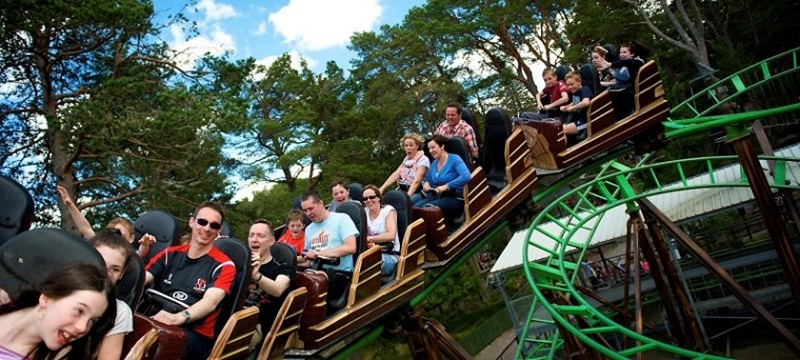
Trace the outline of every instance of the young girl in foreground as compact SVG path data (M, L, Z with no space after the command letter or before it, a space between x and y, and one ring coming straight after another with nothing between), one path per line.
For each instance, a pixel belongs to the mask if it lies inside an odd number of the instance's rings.
M73 263L55 271L46 277L35 289L21 292L11 304L0 306L0 359L90 359L96 356L97 346L114 323L116 308L111 284L105 271L93 265L80 263Z

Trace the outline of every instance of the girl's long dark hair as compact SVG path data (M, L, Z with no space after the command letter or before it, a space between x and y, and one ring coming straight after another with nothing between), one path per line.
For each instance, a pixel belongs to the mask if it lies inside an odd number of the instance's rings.
M108 303L106 310L92 327L88 331L86 335L70 343L71 349L64 359L91 359L96 358L99 345L105 335L114 325L116 318L116 299L105 269L101 269L96 265L85 263L71 263L54 271L31 289L23 290L17 295L13 305L0 307L0 314L33 307L39 303L39 297L43 294L54 299L61 299L81 290L96 291L104 294ZM26 357L32 360L43 360L54 359L59 351L52 351L41 341Z

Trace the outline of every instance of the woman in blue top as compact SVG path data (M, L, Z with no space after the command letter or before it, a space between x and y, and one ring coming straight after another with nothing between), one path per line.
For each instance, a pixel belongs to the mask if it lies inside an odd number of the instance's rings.
M434 159L423 183L423 192L413 195L412 200L414 207L431 206L437 206L442 209L446 221L450 222L462 214L464 205L463 194L463 187L469 182L471 175L467 166L459 156L448 154L445 148L446 138L440 135L434 135L428 145L429 152Z

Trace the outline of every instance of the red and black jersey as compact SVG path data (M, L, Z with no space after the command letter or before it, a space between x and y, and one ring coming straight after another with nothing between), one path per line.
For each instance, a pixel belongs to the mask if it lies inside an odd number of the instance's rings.
M167 248L152 258L145 268L154 276L154 289L185 303L189 305L193 305L202 299L207 289L214 287L224 290L229 295L235 274L235 266L228 256L213 246L207 254L195 259L188 258L189 245L182 245ZM200 335L210 339L214 337L214 327L219 311L217 309L204 318L195 320L189 325L191 329Z

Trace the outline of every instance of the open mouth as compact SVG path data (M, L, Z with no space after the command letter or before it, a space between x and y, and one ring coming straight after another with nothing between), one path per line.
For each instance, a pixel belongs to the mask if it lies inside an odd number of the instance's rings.
M70 342L74 340L75 336L69 333L62 330L59 330L57 338L58 343L61 345L66 345L70 343Z

